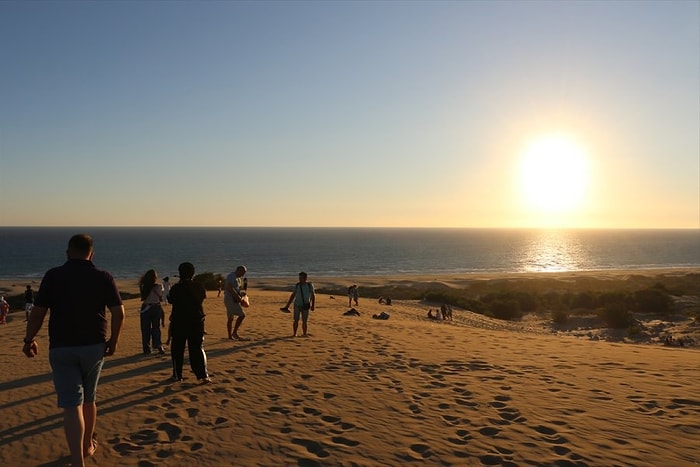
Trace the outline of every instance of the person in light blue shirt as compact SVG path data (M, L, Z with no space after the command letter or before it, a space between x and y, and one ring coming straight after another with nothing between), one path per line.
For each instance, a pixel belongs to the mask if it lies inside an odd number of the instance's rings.
M293 337L297 337L298 326L300 318L302 322L302 337L308 337L308 330L307 325L309 312L315 310L315 292L313 284L307 281L308 276L306 272L299 272L299 282L295 285L287 303L281 310L289 312L289 305L294 301L293 330Z

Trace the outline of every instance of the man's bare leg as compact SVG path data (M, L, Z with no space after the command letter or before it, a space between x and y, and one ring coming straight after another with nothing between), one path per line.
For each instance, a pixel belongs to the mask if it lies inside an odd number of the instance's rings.
M296 337L298 328L298 320L294 320L293 325L293 336Z
M84 467L83 446L83 438L85 429L82 405L74 407L64 408L64 429L68 446L71 454L71 467Z
M96 402L92 402L90 403L84 403L83 406L84 431L83 442L83 457L89 457L93 455L96 449L96 443L94 440L94 434L96 425L97 411Z
M302 327L303 335L306 336L307 336L307 322L305 321L302 322Z
M242 316L237 319L233 330L233 334L232 334L235 339L240 339L240 337L238 334L238 330L242 323L245 317Z
M228 318L227 322L228 338L231 339L233 338L232 329L233 318L231 317L232 318Z

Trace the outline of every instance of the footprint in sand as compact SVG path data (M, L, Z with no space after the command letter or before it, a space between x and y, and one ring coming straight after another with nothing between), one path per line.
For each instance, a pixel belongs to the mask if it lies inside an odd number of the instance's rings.
M325 450L323 444L316 441L306 439L294 438L290 441L293 443L305 447L309 453L313 454L320 458L325 458L330 456L329 452Z
M228 426L229 419L225 417L217 417L213 422L210 420L199 420L196 425L203 426L213 427L213 429L220 429Z
M453 389L453 391L466 397L472 396L473 394L472 392L464 388L457 387Z
M461 429L454 433L458 436L455 438L447 438L447 441L457 446L466 446L470 440L474 439L467 430Z
M482 428L478 430L480 434L491 437L496 436L501 430L495 427L491 426L487 426Z
M291 412L290 409L278 406L272 406L267 409L271 412L275 413L288 414Z
M449 425L456 425L460 422L460 418L455 416L445 415L442 416L443 420Z
M671 401L673 405L668 406L668 408L673 409L682 408L686 406L700 407L700 400L686 399L675 398Z
M339 444L350 447L354 447L359 445L360 443L357 441L342 437L338 436L330 438L334 443Z
M555 429L541 425L537 425L539 426L534 427L535 431L543 435L545 435L544 438L545 441L551 444L557 445L568 444L569 440L566 438L558 434L558 433Z
M182 431L178 426L168 423L162 423L158 425L157 430L164 433L168 436L170 443L180 438Z
M522 417L518 409L505 407L498 411L501 418L509 422L525 423L526 418Z
M123 456L127 456L145 449L144 447L134 443L120 442L115 442L113 448L119 455Z
M448 436L447 441L455 445L459 446L463 446L468 444L468 440L460 438L449 437Z
M409 406L409 410L414 414L419 414L422 412L420 408L417 404L410 404Z
M306 408L303 408L303 412L306 414L312 415L313 416L317 416L321 415L322 412L320 410L308 407L304 407Z
M414 452L420 455L421 455L421 457L425 459L429 458L433 456L433 454L431 451L429 446L421 443L417 443L410 446L410 449Z
M455 401L458 405L464 406L472 408L477 408L479 404L470 400L461 398L456 398Z

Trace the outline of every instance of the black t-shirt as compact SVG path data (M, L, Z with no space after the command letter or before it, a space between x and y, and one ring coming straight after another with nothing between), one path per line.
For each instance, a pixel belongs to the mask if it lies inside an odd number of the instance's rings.
M191 280L185 280L173 285L167 298L172 305L172 310L170 318L172 335L180 336L204 332L204 322L205 316L203 308L203 302L206 297L206 291L202 285Z
M92 345L105 342L107 337L107 327L106 308L122 305L122 301L115 282L110 273L96 268L90 260L69 259L64 265L50 270L45 274L35 300L35 305L50 309L49 324L49 332L50 348L60 347Z

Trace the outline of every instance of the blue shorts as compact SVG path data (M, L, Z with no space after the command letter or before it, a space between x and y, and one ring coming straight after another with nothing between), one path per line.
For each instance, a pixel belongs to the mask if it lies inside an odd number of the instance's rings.
M307 322L308 320L309 313L309 309L304 310L302 306L294 304L293 320L298 321L301 315L302 322Z
M62 347L49 349L49 360L52 370L54 384L57 396L58 407L62 408L77 407L85 402L90 403L95 402L97 385L104 361L105 343L86 346Z

